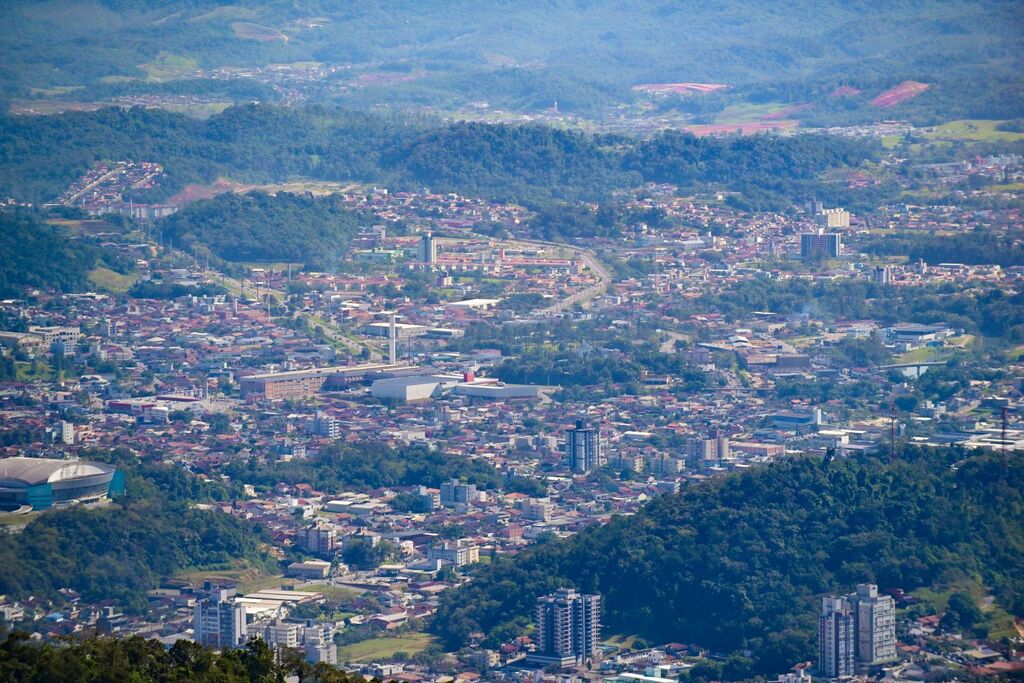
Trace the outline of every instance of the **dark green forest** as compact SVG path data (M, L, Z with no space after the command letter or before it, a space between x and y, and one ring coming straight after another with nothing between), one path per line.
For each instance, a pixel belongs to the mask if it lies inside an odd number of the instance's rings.
M26 210L0 211L0 297L18 296L23 287L53 288L62 291L77 291L86 288L88 274L95 267L105 264L103 260L104 255L99 247L82 240L71 240L67 230L43 223L36 214ZM107 254L107 260L118 269L125 269L127 264L117 264Z
M419 446L411 446L395 450L382 444L364 444L356 448L339 443L322 449L308 461L265 464L252 460L246 463L231 462L222 469L236 481L270 487L282 482L290 484L308 483L317 490L328 492L356 489L366 490L381 487L422 485L436 487L447 480L458 479L485 489L505 488L509 490L532 489L532 481L516 479L507 479L494 470L493 466L485 461L453 456Z
M814 659L818 596L831 591L847 591L860 582L875 582L883 589L912 589L969 576L993 590L999 603L1019 616L1024 610L1024 463L990 454L970 455L958 449L926 450L907 448L893 464L868 455L828 461L801 457L687 486L681 494L658 497L635 515L590 528L567 540L551 540L479 569L473 581L444 595L431 627L449 649L463 646L474 631L486 633L490 646L516 636L528 624L536 597L563 585L603 595L602 619L607 632L637 634L656 642L692 642L730 656L733 680L785 670L794 662Z
M335 270L342 257L346 255L349 242L360 226L369 225L373 218L344 208L337 196L317 198L285 193L273 195L255 192L247 194L224 193L212 199L191 203L162 223L163 234L175 246L190 253L197 244L206 247L219 258L230 261L284 261L304 263L311 270Z
M285 652L280 658L261 639L250 641L246 647L215 653L190 641L180 640L168 649L160 641L134 636L126 638L91 638L62 643L41 644L30 640L26 633L7 634L0 644L0 680L21 683L101 683L131 681L135 683L284 683L287 676L298 676L302 683L362 683L363 677L349 675L327 664L309 665L298 652Z
M745 208L782 208L812 193L827 199L835 191L832 184L819 182L818 175L829 169L856 165L881 153L877 142L815 135L786 138L766 135L739 139L702 138L669 132L647 141L615 137L596 137L547 127L424 122L315 107L299 108L247 105L234 107L203 122L156 110L116 109L42 117L0 117L0 194L38 203L50 201L99 160L144 160L162 163L167 174L158 188L138 197L139 201L167 199L190 183L208 183L222 177L252 184L303 178L342 181L356 180L415 190L426 185L435 191L453 191L536 205L552 200L603 200L609 191L634 186L644 181L671 182L692 190L709 184L745 193Z
M886 255L906 255L910 261L922 260L931 265L942 263L992 264L1004 267L1024 266L1024 231L1013 231L1006 233L978 230L970 233L947 236L926 235L922 236L887 236L869 241L861 247L867 253Z

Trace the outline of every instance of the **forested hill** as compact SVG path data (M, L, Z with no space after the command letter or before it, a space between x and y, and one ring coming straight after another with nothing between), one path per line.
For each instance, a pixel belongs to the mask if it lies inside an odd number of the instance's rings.
M216 256L229 261L291 261L303 263L315 270L333 270L346 253L349 242L359 227L371 224L372 217L344 208L336 197L312 198L282 192L274 196L256 192L242 195L227 192L212 199L191 204L164 221L163 232L177 246L191 252L193 245L200 244L210 249Z
M110 109L45 117L0 117L0 195L38 203L50 201L99 160L141 160L162 163L167 174L157 192L138 199L164 199L191 183L208 183L221 176L252 184L303 178L340 181L355 180L415 189L420 187L529 202L553 199L600 199L612 190L649 181L667 181L690 187L713 183L752 195L758 203L785 204L785 200L812 194L829 201L830 186L817 182L818 175L831 168L856 164L879 154L877 142L816 135L719 140L667 132L646 143L630 138L591 137L582 133L541 127L409 121L323 108L289 108L245 104L202 122L162 111Z
M42 222L36 214L26 210L0 211L0 297L18 296L24 287L52 288L63 291L76 291L86 287L89 272L98 265L104 265L104 258L120 270L129 267L110 253L105 253L96 245L79 240L72 242L68 231Z
M635 516L618 518L562 541L552 540L481 569L472 583L445 594L431 627L449 649L463 646L474 631L486 633L492 645L523 632L537 596L564 585L602 594L605 632L638 633L654 641L695 643L733 656L734 678L776 673L813 657L818 596L834 590L849 591L859 582L875 582L883 589L913 589L957 577L971 577L995 592L998 602L1018 615L1024 614L1024 461L1006 461L995 455L968 455L956 449L925 451L908 449L894 465L868 456L830 461L799 458L692 485L679 494L655 499ZM751 650L755 659L749 662L739 654Z

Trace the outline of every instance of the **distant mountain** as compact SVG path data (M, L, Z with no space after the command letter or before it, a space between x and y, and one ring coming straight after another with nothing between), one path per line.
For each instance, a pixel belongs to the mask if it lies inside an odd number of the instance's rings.
M0 37L0 90L7 98L81 98L94 91L105 95L163 91L225 94L226 81L196 81L197 71L225 67L259 67L273 63L315 62L344 67L314 88L313 99L363 105L381 104L451 106L481 100L510 109L539 110L557 105L563 111L592 113L612 104L646 96L630 90L635 85L667 83L727 84L751 101L805 101L841 87L864 90L864 103L908 79L931 86L917 97L930 106L945 106L959 84L981 84L966 95L978 112L994 103L1010 106L1000 92L1020 92L1024 6L1012 0L797 1L771 3L644 0L546 0L483 2L440 0L432 2L369 0L358 2L243 0L229 4L204 0L68 0L58 3L12 0L0 6L2 25L19 27ZM232 96L289 97L267 86ZM861 101L841 98L846 109Z

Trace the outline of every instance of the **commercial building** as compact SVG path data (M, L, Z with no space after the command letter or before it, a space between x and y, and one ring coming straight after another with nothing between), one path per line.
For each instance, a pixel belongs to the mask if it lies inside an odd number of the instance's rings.
M803 259L814 259L837 258L842 254L842 239L839 233L826 233L822 228L813 233L804 233L800 235L800 254Z
M858 666L867 667L876 666L894 661L897 657L895 626L896 619L894 598L887 595L879 595L877 584L860 584L850 598L855 606L854 621L856 637L855 654Z
M238 378L242 398L269 400L277 400L310 398L326 387L336 386L340 387L352 382L361 381L371 374L404 369L409 366L399 364L367 364L363 365L314 368L282 372L256 374Z
M593 471L601 467L604 461L603 445L599 428L591 427L586 427L582 420L578 420L573 428L567 431L565 450L569 466L572 472L581 474Z
M556 665L561 667L587 664L599 655L600 627L600 596L580 594L571 589L563 588L553 594L539 598L535 611L535 627L534 639L538 648L528 656L528 662L544 666Z
M193 621L194 641L200 644L214 649L223 650L241 646L246 642L247 635L246 614L245 607L232 596L232 591L225 589L214 590L210 596L197 601L194 608Z
M66 348L71 348L77 345L83 335L81 331L78 327L55 326L29 326L29 332L35 335L42 337L44 345L50 347L56 343L64 344Z
M846 596L827 596L822 598L822 610L819 619L819 646L818 671L823 677L834 678L852 676L854 672L855 651L854 624L854 609Z
M80 503L95 502L124 493L124 474L111 465L91 461L14 457L0 460L0 510L9 511L23 509L40 510L65 507Z

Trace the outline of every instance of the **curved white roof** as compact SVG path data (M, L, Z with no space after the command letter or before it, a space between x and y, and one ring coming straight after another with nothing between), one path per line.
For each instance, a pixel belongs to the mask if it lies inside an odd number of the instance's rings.
M46 483L53 483L101 474L109 473L115 469L106 464L80 460L65 460L21 457L0 459L0 486L8 486L15 485L30 486Z

